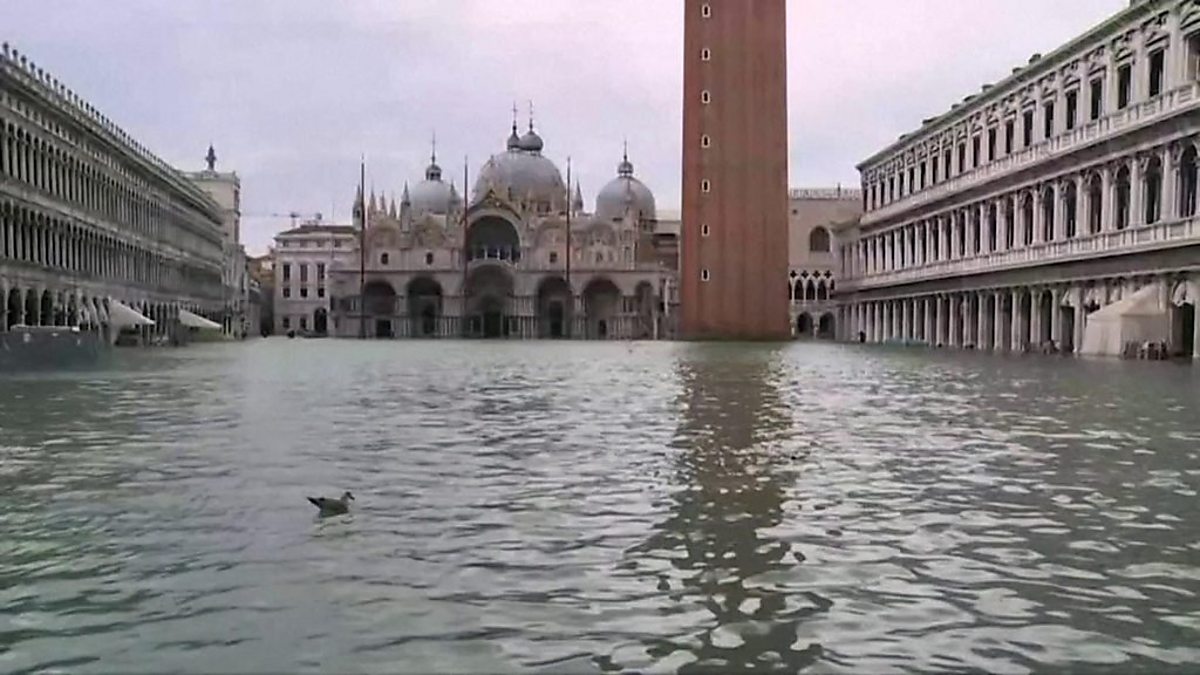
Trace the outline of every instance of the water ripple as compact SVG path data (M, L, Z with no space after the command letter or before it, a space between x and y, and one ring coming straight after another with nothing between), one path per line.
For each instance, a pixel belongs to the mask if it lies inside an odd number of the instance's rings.
M1200 660L1200 525L1191 515L1200 480L1200 422L1191 414L1200 382L1196 369L816 345L373 343L279 340L121 353L95 371L8 378L0 413L0 672L152 672L681 672L754 669L829 672L1185 672ZM349 488L357 495L353 515L320 521L302 497Z

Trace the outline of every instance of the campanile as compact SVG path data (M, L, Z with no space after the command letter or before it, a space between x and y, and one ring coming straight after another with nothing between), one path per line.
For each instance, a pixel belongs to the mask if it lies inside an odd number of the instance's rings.
M686 339L784 340L790 336L787 275L788 257L786 25L785 0L685 0L681 269L681 335Z

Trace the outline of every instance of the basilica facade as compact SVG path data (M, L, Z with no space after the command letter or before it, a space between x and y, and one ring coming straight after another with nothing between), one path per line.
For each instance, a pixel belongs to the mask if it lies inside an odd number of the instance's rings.
M420 183L404 187L399 205L358 194L356 212L361 229L354 248L331 267L332 334L344 338L485 338L666 339L674 336L673 291L676 269L662 249L674 247L673 236L659 232L654 194L636 176L626 153L614 177L598 194L594 209L586 210L580 185L569 186L556 164L543 154L544 142L531 125L522 136L514 124L503 153L493 155L478 171L473 190L466 198L444 177L434 155Z

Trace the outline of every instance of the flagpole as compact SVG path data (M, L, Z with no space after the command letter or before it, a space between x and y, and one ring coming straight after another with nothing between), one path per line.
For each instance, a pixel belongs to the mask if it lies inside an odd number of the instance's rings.
M572 257L571 236L571 158L567 157L567 211L566 226L565 279L568 290L568 305L566 315L565 337L571 340L575 309L575 299L573 289L571 285L571 261Z
M366 339L365 314L365 284L366 250L367 206L365 195L365 156L360 160L360 196L361 208L360 234L359 232L360 244L359 325L359 339Z
M469 179L469 156L464 155L464 176L462 222L462 243L463 273L460 296L460 316L459 337L466 337L467 331L467 291L468 269L470 258L467 219L467 214L470 196Z

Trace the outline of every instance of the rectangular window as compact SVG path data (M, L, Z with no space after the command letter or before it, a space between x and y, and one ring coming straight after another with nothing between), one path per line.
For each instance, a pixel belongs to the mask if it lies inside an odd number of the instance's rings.
M958 173L964 172L966 167L966 144L961 142L958 146L958 159L957 163L958 167Z
M291 277L291 263L284 263L282 269L282 280L285 282L290 281Z
M1157 96L1162 93L1164 81L1164 50L1160 49L1151 54L1149 60L1149 97Z
M308 298L308 289L306 286L302 286L299 290L301 290L299 294L301 298Z
M299 267L299 276L301 284L307 283L308 279L308 275L309 267L307 264L300 264Z
M996 157L996 149L997 131L994 127L987 130L987 152L986 161L993 161Z
M711 190L711 182L707 179L703 179L701 182L701 189L703 193L709 193Z
M1123 109L1129 105L1131 97L1131 66L1127 64L1122 66L1118 70L1118 99L1117 106L1119 110Z
M1068 92L1065 98L1066 102L1065 115L1065 127L1067 131L1072 130L1076 127L1076 122L1078 103L1078 90Z
M1010 155L1013 151L1013 147L1015 132L1015 124L1013 120L1008 120L1005 124L1005 141L1004 146L1005 155Z
M1200 79L1200 33L1195 33L1187 38L1187 51L1186 74L1187 78L1192 81Z
M905 177L903 172L901 172L898 177L898 192L900 197L904 197L905 181Z
M1053 102L1046 102L1043 107L1043 118L1044 138L1051 138L1054 134L1054 117L1055 111Z
M927 184L927 173L926 162L922 162L920 165L920 181L919 188L924 189Z
M710 273L708 269L702 269L701 274L701 280L704 282L708 282L711 277Z
M710 228L708 224L702 224L701 231L701 236L706 237L710 236Z
M1103 112L1103 78L1096 78L1090 82L1090 120L1093 121L1099 119Z
M931 178L931 185L935 185L938 181L938 162L936 157L930 158Z
M1032 145L1033 135L1034 114L1032 110L1026 110L1023 115L1023 146L1027 148Z
M981 145L979 136L974 136L972 139L972 168L978 167L981 162Z
M325 287L321 286L317 288L317 297L320 298L324 298L326 293L326 291Z
M290 298L291 296L291 288L285 285L282 289L282 296L285 298Z
M302 316L299 320L299 326L301 331L307 330L307 317Z
M326 267L325 263L317 263L317 281L320 282L324 281L326 277Z
M888 179L889 190L888 199L889 203L895 200L896 196L896 180L894 176Z
M944 179L949 179L951 174L951 170L952 152L948 147L943 154L943 171Z
M910 167L908 171L908 179L907 184L909 193L916 191L915 176L915 167Z
M291 322L290 321L290 317L284 316L282 319L282 329L286 330L290 329Z

